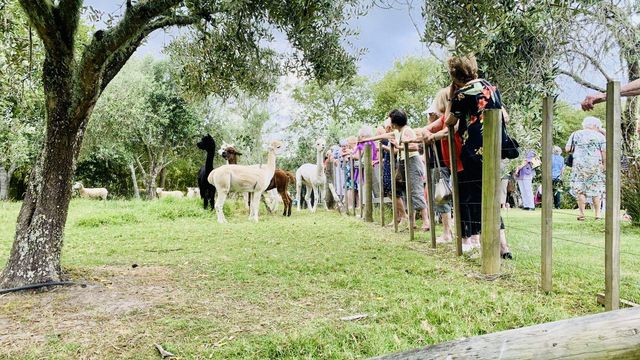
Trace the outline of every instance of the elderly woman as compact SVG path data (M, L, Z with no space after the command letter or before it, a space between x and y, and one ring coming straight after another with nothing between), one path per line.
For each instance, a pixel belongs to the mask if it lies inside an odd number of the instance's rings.
M356 159L361 166L356 169L357 171L354 175L355 180L358 184L362 175L364 185L364 158L363 160L366 144L371 145L372 153L372 161L374 165L378 163L378 150L375 142L371 141L366 141L364 140L373 136L373 128L368 125L364 125L359 129L358 136L358 143L353 151L353 158ZM372 180L373 194L377 197L379 186L375 175Z
M515 170L516 179L522 198L523 210L527 210L531 211L535 210L534 195L533 193L532 182L536 174L534 163L535 153L531 150L527 152L524 160Z
M448 129L445 125L445 115L449 101L450 90L448 87L440 90L437 94L427 112L429 119L429 124L424 128L423 139L428 144L434 144L435 146L429 148L430 156L430 162L429 167L432 172L432 178L435 179L438 171L448 182L450 175L450 166L448 136ZM438 242L449 242L452 240L451 219L451 201L440 204L435 204L435 212L441 216L443 227L443 235L438 238ZM461 148L461 140L458 134L456 134L456 150L458 171L462 171L462 165L459 159L459 152ZM437 169L440 164L444 164L444 167Z
M424 193L423 181L424 173L423 164L419 152L418 144L410 142L417 139L416 134L412 128L408 126L406 113L402 110L394 109L388 115L389 120L394 131L393 132L380 135L364 140L371 141L385 139L392 141L397 146L404 142L409 142L409 153L405 154L400 147L400 158L398 170L399 177L396 181L396 190L398 197L397 202L398 212L403 205L401 197L404 195L411 196L415 210L421 212L423 220L422 230L426 231L430 229L430 223ZM406 191L406 183L404 178L405 166L406 166L410 177L412 186L408 194L404 194ZM400 221L404 223L408 220L404 211Z
M458 125L458 131L464 140L460 157L464 169L459 173L458 190L460 197L460 209L462 225L463 251L480 245L482 186L482 158L484 110L497 109L504 111L500 93L497 88L484 79L479 79L477 62L473 55L458 57L452 57L448 59L449 73L452 79L450 112L446 121L447 125ZM501 230L500 253L501 257L508 259L513 258L507 246L505 233ZM504 225L501 220L501 229L504 230Z
M573 152L573 163L570 184L571 188L576 195L579 208L579 215L577 220L582 221L585 219L584 213L586 197L592 198L596 219L601 219L601 197L605 190L605 181L604 166L606 159L606 140L601 131L601 121L595 117L586 117L582 123L583 129L572 133L569 138L565 150L568 152Z

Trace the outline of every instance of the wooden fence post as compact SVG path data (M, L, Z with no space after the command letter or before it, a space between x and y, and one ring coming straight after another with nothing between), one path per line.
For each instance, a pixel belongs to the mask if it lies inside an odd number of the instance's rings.
M606 125L606 183L605 262L605 311L619 309L620 299L620 253L620 186L621 176L620 172L621 150L621 114L620 83L616 81L609 81L607 86Z
M431 225L430 227L431 243L431 248L436 248L435 220L434 201L434 194L435 188L432 177L431 170L429 167L430 160L429 153L429 147L426 142L423 143L424 149L424 155L426 167L426 177L427 189L428 189L426 198L428 207L428 211Z
M350 157L350 178L351 188L352 202L351 200L352 210L353 210L352 215L355 216L356 214L356 202L357 200L355 196L355 186L354 171L354 167L355 163L352 154Z
M385 225L384 208L384 151L382 141L379 141L378 144L379 173L379 196L380 222L382 227L386 226Z
M364 180L363 182L364 176L364 168L363 155L364 155L362 150L359 151L358 170L358 191L360 218L363 219L364 211L364 203L363 205L364 197Z
M542 149L542 207L541 230L541 287L543 291L548 293L552 291L552 235L553 229L552 225L553 213L553 196L552 171L553 137L553 110L554 102L552 97L548 96L543 99Z
M458 180L457 161L455 139L455 127L452 125L448 125L448 137L451 171L452 193L453 216L455 231L455 235L456 255L459 256L463 255L462 248L462 230L460 210L460 200Z
M389 142L390 152L390 158L391 178L391 182L392 190L391 188L392 196L392 209L393 215L392 215L394 227L394 231L398 232L397 206L396 199L397 201L396 188L397 187L396 180L396 156L393 143Z
M500 187L501 138L502 132L502 121L501 110L485 110L483 114L484 116L483 131L482 164L482 202L481 231L482 257L482 272L487 275L500 273L500 203L499 199Z
M373 172L372 146L370 142L365 145L365 162L364 181L365 183L364 188L364 192L363 196L365 201L365 214L364 220L367 222L373 222L373 180L374 170Z
M410 241L414 241L414 224L415 226L413 203L411 194L411 190L412 184L409 174L409 143L404 142L404 156L405 158L404 163L406 192L405 193L407 207L407 211L409 218L409 235Z

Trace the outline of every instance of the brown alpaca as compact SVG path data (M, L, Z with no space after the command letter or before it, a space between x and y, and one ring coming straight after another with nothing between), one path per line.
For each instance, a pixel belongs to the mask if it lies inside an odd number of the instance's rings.
M281 196L284 206L283 216L291 216L292 198L289 196L288 191L289 184L295 182L295 176L290 172L280 169L276 169L273 177L269 185L265 190L265 192L275 188ZM223 144L219 154L230 164L237 164L238 156L243 155L232 146L234 145ZM269 209L267 205L264 196L262 200L265 205Z

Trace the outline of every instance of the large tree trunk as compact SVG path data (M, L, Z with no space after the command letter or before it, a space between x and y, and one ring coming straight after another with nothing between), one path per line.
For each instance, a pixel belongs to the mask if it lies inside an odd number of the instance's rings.
M140 193L137 181L137 178L134 164L130 163L128 165L130 170L133 188L134 194L134 198L139 200L140 198Z
M153 167L151 167L145 180L145 184L147 191L149 201L150 200L157 198L157 194L156 190L157 186L157 179L159 172L159 170Z
M18 218L14 243L9 260L0 278L0 287L6 288L10 287L61 280L62 276L60 262L64 231L71 194L71 184L81 133L69 118L69 114L73 112L67 99L72 98L64 93L69 87L59 86L56 90L61 92L57 94L45 85L45 90L48 96L47 106L48 114L45 144L39 160L32 170L28 187Z
M4 201L8 200L8 195L10 180L8 173L4 166L0 166L0 201Z

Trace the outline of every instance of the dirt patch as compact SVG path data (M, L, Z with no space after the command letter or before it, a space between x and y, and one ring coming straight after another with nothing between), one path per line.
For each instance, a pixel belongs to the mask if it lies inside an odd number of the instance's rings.
M16 354L28 348L35 348L45 343L75 344L79 347L95 348L95 337L105 337L105 331L112 340L122 336L132 338L139 332L134 324L150 313L155 307L174 302L181 296L174 285L171 269L157 266L131 268L125 267L106 266L92 269L83 273L74 275L78 282L87 282L87 287L75 286L55 289L51 291L39 293L21 293L7 294L0 297L0 354ZM101 357L97 348L97 353L90 357Z

